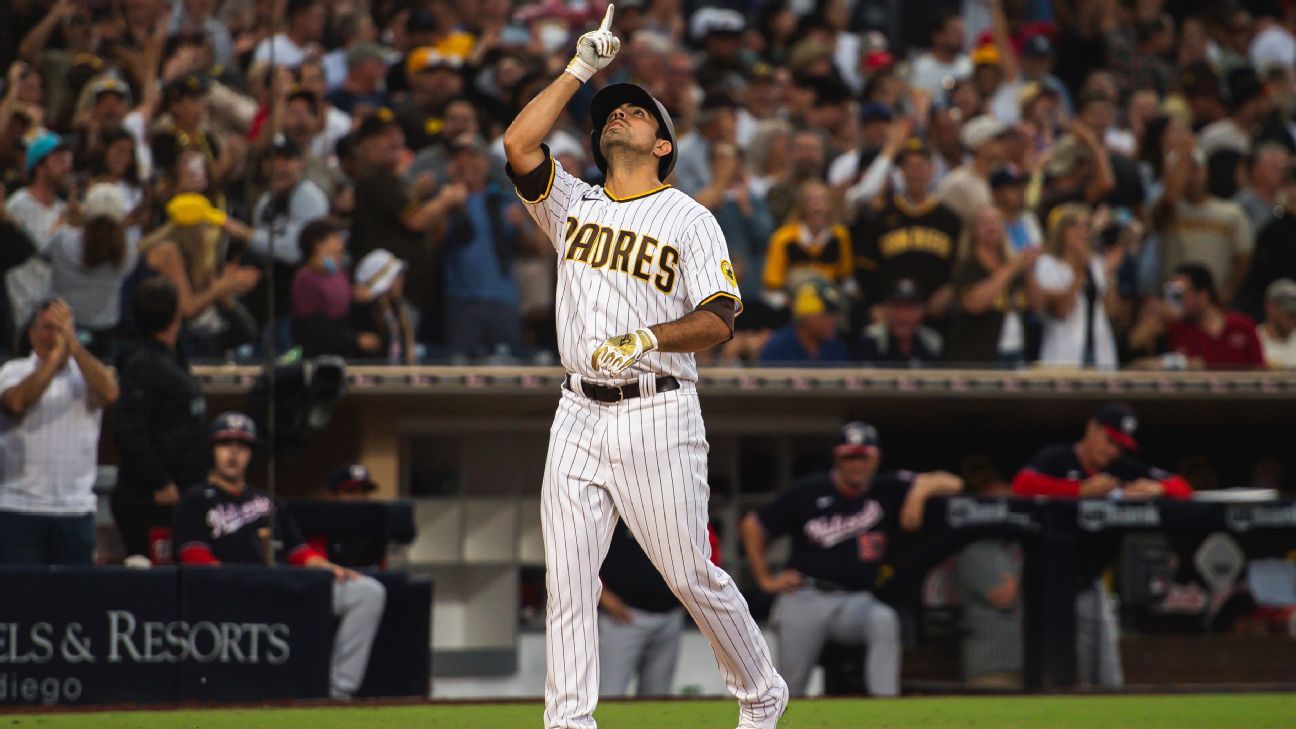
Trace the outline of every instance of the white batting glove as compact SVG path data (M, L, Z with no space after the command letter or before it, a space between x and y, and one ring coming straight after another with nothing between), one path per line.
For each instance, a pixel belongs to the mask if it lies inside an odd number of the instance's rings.
M565 70L583 83L589 80L593 74L609 65L619 50L621 41L610 30L615 5L609 4L601 24L597 30L585 33L578 40L576 54L570 62Z
M611 378L617 377L647 354L658 348L658 340L651 330L642 327L634 332L610 338L595 350L591 358L591 364L593 368Z

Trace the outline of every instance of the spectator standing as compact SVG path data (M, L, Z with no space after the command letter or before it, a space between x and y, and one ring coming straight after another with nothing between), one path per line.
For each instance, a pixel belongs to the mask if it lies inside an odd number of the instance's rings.
M335 108L354 117L363 117L386 106L387 100L382 83L387 72L388 50L377 43L360 43L347 52L348 73L342 84L328 93L325 98Z
M1022 315L1028 308L1027 281L1041 252L1040 247L1028 247L1015 253L1006 237L1001 215L996 208L987 208L979 214L972 229L967 251L956 266L953 278L955 309L954 319L948 333L945 359L954 364L996 364L1013 367L1023 364L1025 357L1025 329Z
M1280 279L1270 284L1266 292L1266 314L1263 325L1258 329L1258 334L1263 350L1266 364L1271 368L1296 369L1296 282L1291 279Z
M72 154L59 135L47 131L27 143L25 166L28 184L16 193L9 196L6 205L6 218L22 229L41 254L47 250L54 235L67 221L68 204L61 197L71 193L73 163Z
M1279 194L1286 178L1292 171L1292 154L1283 146L1275 142L1265 142L1260 144L1247 159L1247 183L1233 199L1244 210L1252 231L1260 232L1273 219L1275 208L1279 207Z
M964 225L970 225L978 211L993 204L989 180L990 175L1003 163L1004 153L1002 137L1009 129L1003 122L990 115L982 115L969 120L958 133L960 141L971 157L961 166L953 170L942 179L936 191L936 197L957 214Z
M121 294L123 283L134 269L138 258L136 240L129 239L123 224L127 216L126 203L117 186L109 183L97 183L89 188L81 208L82 226L62 226L55 234L48 249L52 270L52 293L66 302L78 315L78 327L86 332L88 339L87 348L96 356L110 361L115 355L121 311Z
M163 277L153 277L138 285L132 299L132 318L140 338L125 349L115 364L120 377L121 399L113 416L113 433L120 460L118 479L111 498L113 516L124 543L128 558L146 558L152 561L172 561L172 553L159 554L151 548L154 530L172 528L172 509L181 497L180 484L198 483L206 472L209 454L205 445L206 403L200 387L177 345L182 322L176 288Z
M991 175L990 184L995 205L1002 217L1004 226L1012 252L1016 253L1031 248L1038 248L1043 246L1043 232L1036 214L1025 206L1025 194L1028 176L1012 165L1003 165Z
M243 413L231 412L218 416L209 430L213 466L206 480L187 489L175 510L174 542L178 548L179 561L184 565L265 564L268 556L275 563L330 571L334 577L332 605L334 615L340 619L334 639L330 676L330 694L333 699L349 699L363 682L372 645L384 612L387 591L377 580L333 563L306 543L283 502L249 486L246 479L256 440L256 430L252 419ZM270 530L275 536L273 556L263 554L262 530Z
M407 101L397 110L396 117L412 150L421 151L442 138L446 130L446 118L450 101L460 97L463 91L462 60L455 56L443 55L433 48L419 48L407 55L406 61L407 77L410 83L410 92Z
M362 121L355 134L358 167L350 242L352 256L362 257L379 248L384 248L408 263L406 278L407 289L413 293L410 302L420 322L415 325L423 339L439 338L442 318L440 275L434 255L436 245L428 233L435 227L443 225L452 210L462 204L467 197L467 190L459 184L444 185L435 197L423 198L429 191L430 181L415 186L407 185L398 174L402 154L405 150L403 134L390 113L381 110Z
M792 221L775 230L768 244L762 281L763 296L772 307L783 308L788 304L788 292L809 277L819 277L836 286L854 288L853 271L854 263L850 233L834 216L829 188L823 182L812 181L802 184Z
M284 134L277 134L271 144L269 167L269 189L259 197L253 212L253 228L248 244L249 258L263 270L268 267L274 279L276 322L266 322L267 326L275 326L280 337L279 346L285 349L291 344L287 323L290 318L291 290L294 272L304 258L297 244L304 227L311 222L325 218L330 213L330 203L323 190L314 182L304 177L305 168L304 151L297 143ZM269 290L264 286L258 300L268 304ZM264 321L268 319L268 308L259 317Z
M843 305L841 294L831 286L820 281L807 281L796 288L791 304L792 322L775 331L761 349L759 359L762 364L842 364L849 359L848 350L839 337L840 321Z
M305 260L293 278L291 295L293 339L302 348L304 356L311 358L326 354L348 357L358 350L373 351L377 349L377 337L371 334L357 334L352 330L350 314L353 296L349 274L344 265L346 249L341 231L327 220L317 220L306 225L301 231L299 245Z
M957 254L962 224L957 214L931 194L930 189L934 168L930 150L912 139L897 153L896 164L902 173L903 189L882 208L871 222L856 224L861 243L856 265L864 300L868 304L880 302L903 278L912 280L926 298L928 316L941 317L947 313L951 298L950 277Z
M1243 314L1225 309L1221 302L1211 272L1202 265L1184 264L1179 267L1166 285L1164 300L1154 307L1131 333L1131 346L1137 350L1148 350L1164 337L1166 350L1186 359L1187 366L1218 368L1253 368L1265 366L1264 354L1254 320ZM1180 366L1175 360L1167 360L1174 366Z
M1282 278L1296 279L1296 168L1291 168L1285 176L1271 220L1260 230L1255 242L1254 252L1245 279L1233 301L1235 307L1254 317L1262 317L1264 294L1271 283Z
M1113 273L1119 261L1113 253L1104 258L1095 254L1088 207L1078 204L1064 204L1051 213L1045 253L1035 262L1034 275L1042 299L1043 327L1040 361L1045 364L1114 369L1117 365L1116 344L1109 316L1120 304ZM1124 254L1119 247L1111 250Z
M684 609L623 522L617 522L600 573L602 589L599 600L599 693L609 696L628 696L631 678L636 679L635 697L669 696L675 672L685 622Z
M26 330L31 353L26 357L9 361L0 371L0 484L0 565L89 565L94 561L96 500L93 489L97 475L97 455L103 409L118 399L118 386L113 373L78 343L72 311L63 301L54 298L38 308Z
M802 478L768 504L745 517L741 525L742 539L751 571L762 591L777 596L770 616L778 641L778 669L793 696L805 694L810 675L827 640L866 646L865 675L869 693L876 696L898 696L901 660L899 619L894 609L874 596L878 572L886 556L888 542L898 530L914 531L921 527L924 503L932 496L951 495L962 490L962 480L950 473L878 472L882 456L877 429L866 423L856 421L845 424L833 452L834 469ZM770 541L785 534L793 541L786 569L776 573L770 567L766 553Z
M497 354L520 355L523 349L518 294L513 275L513 262L520 246L534 243L538 229L526 221L524 211L513 196L508 196L489 180L490 162L488 151L475 136L466 135L450 142L450 175L452 182L467 191L462 205L455 210L448 222L445 239L445 327L448 348L454 356L479 357ZM532 251L542 250L538 245L529 245Z
M324 72L327 91L332 91L341 85L348 74L349 68L348 60L350 51L361 43L371 43L378 40L378 30L370 13L355 9L341 14L337 17L336 24L339 46L325 54L321 61Z
M354 289L355 297L352 314L353 328L357 332L358 356L381 358L392 364L413 364L417 359L414 332L410 322L404 297L406 263L398 259L384 248L369 252L355 267ZM366 337L365 333L371 333L373 337Z
M1183 478L1160 469L1148 467L1129 454L1137 449L1138 419L1129 407L1119 403L1105 404L1087 423L1083 437L1076 443L1050 446L1039 451L1013 479L1013 493L1020 496L1040 496L1056 498L1122 498L1127 499L1188 498L1193 491ZM1119 689L1124 680L1119 649L1119 627L1112 598L1102 581L1101 574L1116 555L1110 553L1080 554L1076 608L1077 670L1081 684L1107 689Z
M286 31L264 39L256 47L252 56L252 64L270 63L272 56L275 65L296 69L310 54L318 52L318 43L323 38L326 10L317 0L287 0L286 13L288 26Z
M1221 301L1232 301L1247 271L1254 246L1253 233L1244 210L1235 203L1212 196L1207 189L1207 169L1200 152L1192 149L1190 137L1171 152L1164 194L1154 211L1154 221L1160 232L1158 244L1162 280L1168 280L1174 270L1186 263L1201 264L1207 268L1218 285Z
M694 196L709 186L712 174L710 163L713 148L722 145L734 146L737 142L737 113L739 106L733 98L723 92L709 92L703 101L698 115L696 128L681 137L675 179L679 189Z
M876 366L921 366L937 362L942 358L943 342L938 331L922 325L926 304L919 288L911 279L900 279L881 307L881 320L869 325L863 330L859 344L859 359Z
M931 48L917 57L910 71L909 82L910 87L923 92L931 99L941 98L954 81L971 77L973 70L971 59L964 51L966 42L964 22L957 9L949 9L937 14L931 21L929 37Z

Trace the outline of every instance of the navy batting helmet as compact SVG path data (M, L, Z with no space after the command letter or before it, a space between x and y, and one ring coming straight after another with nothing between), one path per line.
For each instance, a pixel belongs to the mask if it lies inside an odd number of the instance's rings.
M607 161L600 148L600 136L609 116L617 108L624 104L629 103L644 108L656 118L660 127L658 135L671 143L671 152L659 159L658 178L664 181L673 169L676 159L676 133L669 114L663 105L644 89L637 85L629 83L617 83L605 87L596 94L591 103L592 135L593 154L596 165L605 175L607 171Z
M213 422L209 431L209 440L213 443L232 441L240 441L250 445L255 443L257 436L256 426L252 418L243 413L230 411L218 415Z

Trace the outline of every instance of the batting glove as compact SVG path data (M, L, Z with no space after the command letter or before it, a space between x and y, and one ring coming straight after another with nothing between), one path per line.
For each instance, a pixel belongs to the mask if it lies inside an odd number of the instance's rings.
M593 74L609 65L619 50L621 41L610 30L615 5L609 4L600 27L596 30L585 33L578 40L576 54L570 62L565 70L583 83L589 80Z
M658 339L648 328L642 328L630 333L610 338L595 350L591 358L591 364L594 369L612 378L616 377L633 365L648 353L658 349Z

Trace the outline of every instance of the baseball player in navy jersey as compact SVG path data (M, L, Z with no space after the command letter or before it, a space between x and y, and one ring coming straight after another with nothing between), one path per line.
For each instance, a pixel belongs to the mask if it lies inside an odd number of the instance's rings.
M386 591L379 581L332 563L308 544L280 501L246 484L246 474L256 440L256 428L251 418L244 413L228 412L217 416L209 432L214 464L206 482L189 488L175 508L173 542L177 547L178 561L184 565L265 564L263 531L270 529L273 518L274 562L330 570L334 576L332 612L340 619L335 635L331 662L330 693L333 699L349 699L359 687L365 675L372 645L384 612Z
M1133 410L1123 403L1106 403L1086 423L1084 434L1078 442L1045 447L1034 456L1013 479L1013 491L1016 495L1061 498L1145 500L1162 498L1189 499L1194 491L1183 477L1143 463L1130 455L1137 450L1138 420ZM1081 684L1116 690L1124 685L1119 645L1119 622L1113 597L1106 587L1101 575L1116 558L1118 542L1112 541L1109 547L1083 552L1077 555L1076 635L1077 671Z
M509 173L529 214L549 237L557 252L557 327L561 361L568 372L552 428L541 492L548 590L545 728L592 729L599 688L598 573L618 518L623 519L652 562L710 642L727 687L739 702L740 729L773 728L787 705L787 692L745 601L730 576L710 562L706 437L698 401L695 353L728 340L742 304L723 236L711 212L666 183L676 159L674 127L665 108L643 89L630 84L611 84L597 93L591 103L593 156L607 179L600 188L568 174L541 143L581 85L613 59L621 42L609 31L613 10L610 5L600 29L582 35L569 67L523 109L503 136Z
M877 472L882 455L876 429L865 422L846 423L834 452L834 469L801 479L765 507L744 517L741 534L751 570L763 591L777 595L770 618L778 637L779 670L786 678L793 695L804 695L811 672L826 641L866 645L866 684L871 695L890 696L898 695L901 656L898 615L872 594L891 533L897 529L916 530L921 526L924 502L930 497L961 492L963 480L947 472L915 473L909 471ZM769 541L784 534L792 538L792 551L786 570L772 575L765 553Z

